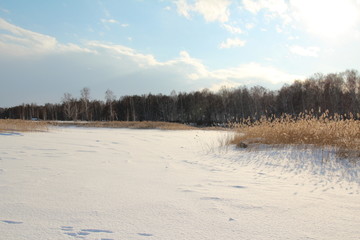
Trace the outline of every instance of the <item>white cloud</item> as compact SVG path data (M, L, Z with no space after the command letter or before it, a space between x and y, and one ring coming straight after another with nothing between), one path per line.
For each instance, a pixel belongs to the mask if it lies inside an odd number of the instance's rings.
M191 70L188 74L187 72L187 77L192 80L195 80L208 76L208 71L205 65L198 59L192 58L189 53L185 51L181 51L180 54L180 58L174 61L170 61L165 63L165 65L176 65L180 64L183 65L183 64L188 66L187 69L189 69L189 65Z
M254 14L256 14L262 10L265 10L272 14L268 14L267 16L271 18L275 16L278 16L282 18L287 23L288 23L292 20L288 14L288 4L284 1L286 0L257 0L259 1L253 0L243 0L243 7L248 11Z
M154 69L160 73L164 71L175 73L192 82L200 81L204 80L203 84L207 86L206 82L210 79L221 82L248 83L255 80L259 82L266 81L274 83L292 81L295 77L282 72L274 68L268 67L264 67L256 63L245 64L235 68L220 69L211 71L203 64L201 60L191 57L187 51L181 51L178 58L163 62L159 61L151 54L144 54L126 46L112 44L94 41L90 41L83 47L73 44L59 44L55 38L23 29L0 19L0 29L8 31L13 34L0 34L0 49L2 53L6 53L18 56L19 49L22 49L24 53L31 54L37 54L69 52L84 52L106 59L103 64L112 63L118 61L120 65L132 66L127 68L128 70L133 69L134 72ZM229 38L222 44L221 48L243 46L245 42L237 38L233 39Z
M262 66L261 64L252 62L254 63L243 64L237 67L233 68L223 69L217 70L212 73L212 76L225 81L233 81L240 82L244 84L263 83L279 84L280 83L289 83L297 79L304 79L304 76L289 74L282 71L276 68L269 66Z
M108 44L100 42L95 41L91 41L87 43L88 48L97 50L95 51L99 53L104 53L110 56L117 58L125 58L126 56L126 59L137 63L139 67L147 67L159 64L159 62L151 55L142 54L131 48L124 46L120 45Z
M227 22L229 18L230 14L229 7L231 3L229 0L195 0L194 4L189 4L187 0L178 0L174 3L176 4L178 13L186 18L190 19L191 15L191 12L195 12L202 15L207 22L212 22L216 21L223 22Z
M6 33L0 33L0 49L3 54L18 55L41 54L51 53L55 52L74 51L83 51L87 52L91 50L84 48L80 47L74 44L61 44L53 37L38 33L27 30L14 25L0 18L0 30Z
M360 20L360 14L359 7L354 0L319 0L315 1L309 0L292 0L290 3L297 21L309 32L320 37L331 38L337 38L341 35L352 34L358 27Z
M215 85L220 86L224 85L233 87L245 84L250 84L263 82L272 84L287 83L291 82L296 79L304 79L303 76L289 74L270 66L263 66L257 63L253 63L243 64L237 67L214 70L210 70L203 64L201 60L191 57L187 51L181 51L178 58L163 62L157 61L153 55L145 55L138 53L134 50L129 48L117 46L106 46L117 51L117 54L131 56L138 62L146 62L148 68L151 67L158 69L171 69L171 71L178 72L184 75L193 82L211 79L215 79L218 83L214 85L211 85L212 89Z
M210 88L208 88L210 91L217 92L225 87L225 88L230 89L239 87L243 85L245 85L237 82L231 81L223 81L218 83L213 84Z
M263 8L264 8L260 3L260 2L252 0L243 0L243 7L248 11L254 14L256 14Z
M302 56L313 57L318 57L318 54L320 50L320 48L316 47L304 47L296 45L292 45L294 46L289 46L289 49L291 53Z
M26 46L30 45L35 47L36 48L50 48L55 46L56 44L56 39L52 37L37 33L29 31L25 29L16 26L8 22L1 18L0 19L0 29L8 32L8 34L1 34L1 40L9 40L7 41L12 42L15 44L17 43Z
M95 50L99 54L112 57L119 61L124 62L131 63L132 68L140 67L135 71L141 71L146 70L157 69L160 73L166 69L171 69L171 71L176 72L189 80L197 80L208 76L209 72L205 66L201 61L190 56L190 54L186 51L182 51L179 53L179 57L168 61L161 62L156 59L153 55L140 53L134 49L125 46L99 42L93 41L86 44L91 49Z
M242 32L242 30L240 28L232 26L228 24L222 24L223 27L229 32L233 34L241 34Z
M279 84L290 83L296 80L301 80L305 79L305 76L289 74L278 69L270 66L264 66L258 63L250 63L239 65L238 67L223 69L216 70L208 73L208 77L211 79L217 79L217 82L212 84L209 89L213 91L217 91L224 87L231 88L235 88L240 86L253 85L274 85Z
M125 23L120 23L120 22L114 19L100 19L100 21L105 25L103 26L109 30L111 29L109 28L104 24L118 24L122 27L127 27L130 25Z
M117 20L113 19L101 19L100 21L103 23L110 23L115 24L119 23Z
M3 13L9 14L11 12L9 10L4 8L0 8L0 11L5 12Z
M245 25L246 29L253 29L255 26L255 24L253 23L248 23Z
M203 88L215 89L220 86L234 87L246 84L256 84L265 85L290 82L301 77L286 73L276 68L255 63L244 64L237 67L211 70L200 59L193 57L186 51L181 51L178 57L165 61L159 61L153 54L145 54L130 47L97 41L90 41L80 45L59 43L55 38L18 27L0 19L0 62L7 64L0 66L0 71L9 83L9 92L18 90L18 86L29 86L21 96L36 92L40 94L46 92L50 97L59 96L49 101L56 102L64 92L70 89L80 89L84 86L90 87L95 98L101 98L107 88L111 88L120 95L146 93L167 93L174 89L181 91L197 90ZM4 98L17 102L22 100L18 95L14 96L7 94ZM243 44L241 40L237 43L229 40L228 45L234 46Z
M195 10L204 16L205 20L209 22L215 21L226 22L227 22L230 14L229 10L229 6L231 2L227 0L197 0L196 4L195 5Z
M183 16L189 19L190 19L190 13L192 9L192 8L187 2L187 0L178 0L174 3L176 4L178 13Z
M288 40L297 40L300 38L297 36L290 36L289 35Z
M239 47L243 47L245 44L247 42L238 38L228 38L226 41L221 43L219 47L221 49L228 48Z
M359 4L357 0L291 0L243 0L242 4L244 9L254 14L257 14L263 12L264 16L270 21L275 18L280 18L283 22L283 26L290 26L305 30L305 31L325 40L333 40L340 41L347 38L353 38L359 34L358 27L360 23L360 17Z

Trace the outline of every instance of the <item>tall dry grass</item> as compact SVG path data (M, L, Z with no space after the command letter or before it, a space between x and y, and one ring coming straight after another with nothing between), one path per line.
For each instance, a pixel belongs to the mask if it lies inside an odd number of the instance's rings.
M47 123L38 121L21 120L5 119L0 119L0 132L26 132L43 131L47 131L48 127Z
M338 151L345 155L349 153L360 153L360 121L355 119L354 114L344 115L338 115L330 116L327 111L319 117L314 116L312 112L308 113L301 113L295 117L288 115L284 115L278 118L270 117L269 118L263 117L260 120L253 122L248 119L237 125L236 128L238 132L231 143L241 147L245 147L249 144L253 143L257 143L273 145L283 145L287 144L301 145L328 146L335 147ZM360 117L359 113L356 118Z

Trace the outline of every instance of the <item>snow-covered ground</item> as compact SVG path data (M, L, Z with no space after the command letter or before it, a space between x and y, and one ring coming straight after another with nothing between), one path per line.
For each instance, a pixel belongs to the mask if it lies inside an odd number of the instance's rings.
M337 239L360 239L360 164L336 160L330 151L295 148L239 150L232 147L219 147L229 133L212 131L178 131L74 128L54 128L44 133L0 134L0 238L5 240L92 239L108 240L113 239L243 239Z

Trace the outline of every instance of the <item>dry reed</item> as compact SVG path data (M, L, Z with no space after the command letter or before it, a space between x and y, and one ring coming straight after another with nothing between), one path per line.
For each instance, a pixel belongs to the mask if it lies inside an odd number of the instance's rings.
M360 121L356 120L353 114L345 115L340 115L336 114L331 117L328 111L318 117L314 116L313 112L300 113L298 116L294 117L286 114L278 118L273 116L268 118L263 117L253 123L249 118L236 126L238 133L231 142L240 147L245 147L249 144L253 143L257 143L273 145L286 145L290 144L299 145L330 146L334 147L345 155L350 152L358 154L360 151ZM359 113L356 118L360 117Z
M6 119L0 119L0 132L30 132L47 131L48 127L47 123L39 121L20 120Z

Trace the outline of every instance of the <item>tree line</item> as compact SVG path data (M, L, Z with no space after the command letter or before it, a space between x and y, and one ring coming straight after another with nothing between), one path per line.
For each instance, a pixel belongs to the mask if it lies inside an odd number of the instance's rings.
M177 93L173 91L170 95L154 94L123 96L117 99L111 90L106 90L104 100L91 100L90 95L90 89L85 87L80 92L80 98L75 98L70 93L65 93L60 103L39 105L33 104L25 104L8 108L0 108L0 118L19 119L29 120L33 119L50 120L95 121L164 121L196 124L201 125L221 124L231 122L239 122L246 118L257 119L261 116L279 116L283 114L297 115L302 112L310 111L314 114L321 114L326 110L333 114L360 113L360 76L357 70L349 70L340 73L322 74L316 74L302 81L297 80L290 84L286 84L279 90L270 90L260 86L232 88L233 89L223 88L217 92L212 92L206 89L187 93L183 92Z

